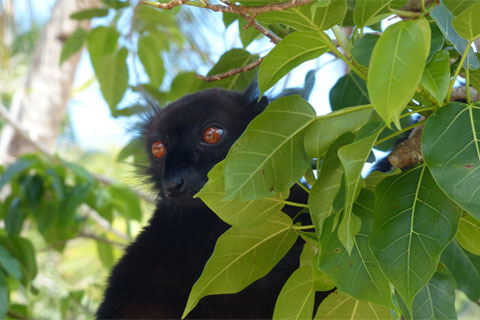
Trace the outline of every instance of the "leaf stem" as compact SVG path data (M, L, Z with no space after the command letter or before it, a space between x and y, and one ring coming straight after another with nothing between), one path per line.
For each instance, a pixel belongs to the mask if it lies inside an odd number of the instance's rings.
M404 128L403 129L393 133L384 138L377 141L374 146L378 145L397 136L414 128L421 125L426 121L424 120L422 120Z
M338 25L336 25L331 29L334 34L337 41L337 42L342 49L346 56L349 58L351 57L350 50L348 50L346 46L344 41L346 40L345 34L343 34L343 33Z
M305 191L308 193L310 193L310 190L304 185L299 181L295 182Z
M471 105L472 104L471 100L470 91L470 84L469 73L469 69L467 66L466 71L466 75L465 73L466 79L466 85L465 83L466 89L466 98L467 104Z
M308 206L309 205L305 204L284 200L272 198L264 198L267 200L271 200L281 202L287 205L293 206L295 207L308 208Z
M462 67L470 49L472 45L473 41L474 40L470 40L467 45L464 53L463 54L459 63L452 79L451 80L447 96L445 102L446 103L448 103L450 100L453 88L453 87Z
M292 228L296 230L304 230L309 229L313 229L316 227L313 225L304 225L306 226L301 225L295 226L297 225L293 225Z
M336 117L341 115L350 113L362 110L371 109L373 109L373 106L370 104L366 105L363 105L352 107L345 108L340 110L331 112L325 115L317 116L316 119L327 119L332 117Z
M352 64L353 63L344 56L336 47L328 36L322 31L319 32L321 38L327 45L334 54L339 58L346 63L349 68L353 71L362 79L366 81L367 79L365 75L356 67Z

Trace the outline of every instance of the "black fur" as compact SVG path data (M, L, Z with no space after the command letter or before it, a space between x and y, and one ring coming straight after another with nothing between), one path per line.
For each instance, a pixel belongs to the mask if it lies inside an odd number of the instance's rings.
M150 155L149 175L160 196L153 216L149 224L140 234L133 244L128 247L124 256L114 268L109 280L104 300L98 310L97 319L125 318L180 318L186 303L190 289L200 274L215 245L216 240L228 227L199 199L192 198L206 182L208 171L225 157L232 144L237 140L252 119L264 110L269 100L265 97L259 99L256 84L242 93L218 89L213 89L188 95L160 110L149 120L145 135L147 151ZM189 314L188 318L247 319L267 319L272 317L275 301L283 285L290 275L298 266L299 258L304 242L299 239L292 249L266 277L257 281L238 294L209 296L202 299L196 308ZM221 143L210 145L201 141L202 132L212 124L225 130ZM160 159L153 158L150 149L152 143L158 140L165 144L168 153ZM290 200L306 203L307 195L301 188L292 188ZM293 217L298 212L298 208L288 207L283 210Z

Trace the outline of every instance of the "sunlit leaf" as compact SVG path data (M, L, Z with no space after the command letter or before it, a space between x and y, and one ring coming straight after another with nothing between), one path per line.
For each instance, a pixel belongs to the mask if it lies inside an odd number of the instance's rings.
M480 255L480 221L474 218L470 215L468 213L464 213L460 219L459 228L456 237L456 239L461 246L468 251L476 255Z
M438 104L442 104L447 94L448 89L450 80L450 68L449 55L447 51L443 50L436 53L426 67L423 74L421 82L427 91L431 94Z
M165 72L163 60L160 54L162 47L161 45L154 36L146 35L139 38L138 43L138 56L143 65L145 71L148 75L150 82L153 86L157 88L161 85Z
M260 66L259 73L259 84L261 95L270 88L291 70L302 63L306 61L314 59L318 57L329 50L326 43L320 39L318 32L293 32L280 41L267 55Z
M87 44L91 63L97 73L98 67L102 65L102 59L106 56L113 54L116 50L118 43L119 33L115 28L111 27L100 26L90 31L88 38Z
M298 96L290 96L277 99L267 107L265 111L252 121L242 136L235 143L230 150L226 158L225 171L225 177L226 199L251 200L267 197L286 190L304 174L310 163L310 158L306 155L302 144L305 130L315 119L315 111L307 102Z
M459 205L477 219L480 219L480 168L480 107L458 103L451 103L440 109L427 119L424 127L422 139L422 150L425 161L440 188Z
M354 138L353 133L345 133L338 138L328 149L324 158L323 159L321 169L318 178L312 188L309 195L308 202L313 223L315 224L315 228L319 233L322 229L323 221L333 213L333 203L336 195L340 187L344 171L340 161L337 155L338 150L341 146L346 145L352 142Z
M288 191L276 194L270 198L246 201L232 200L225 200L225 186L223 173L224 169L224 160L209 171L208 178L209 180L196 196L200 197L205 204L211 209L224 221L232 225L258 225L282 209L284 205L281 201L288 197Z
M360 229L361 225L360 218L355 215L352 211L354 202L360 191L362 184L362 178L361 174L366 161L377 138L381 131L379 123L370 122L366 124L359 132L353 143L341 147L338 151L338 156L344 169L345 185L345 201L342 219L338 229L338 235L340 240L350 254L353 248L354 242L354 237Z
M374 217L373 213L375 200L373 192L364 188L358 198L354 206L353 211L361 220L361 228L359 233L355 236L352 252L349 254L339 240L335 232L331 232L333 219L328 219L325 223L321 238L321 254L319 260L320 268L328 275L333 278L338 289L358 299L383 305L393 307L390 284L375 258L368 244L369 239Z
M466 9L468 7L476 3L478 1L476 0L444 0L442 1L449 10L456 16Z
M434 20L438 26L444 36L447 40L453 44L458 53L463 54L467 47L468 41L460 37L455 30L452 25L453 14L450 11L444 4L442 0L439 6L437 6L431 11L430 15ZM472 48L469 49L467 60L465 60L465 65L472 69L478 69L480 65L479 59L476 56Z
M372 250L386 275L401 295L407 306L411 306L414 297L427 283L435 271L441 253L455 235L460 217L460 210L437 186L426 166L419 166L398 176L385 178L376 188L375 220L370 243Z
M352 108L347 108L327 114L327 115L318 117L306 131L304 141L306 153L313 158L321 158L328 148L338 137L347 132L355 132L367 122L372 112L372 108L366 107L365 108L351 107Z
M428 51L425 45L424 36L419 26L414 21L399 22L387 28L376 44L372 54L368 76L367 85L370 96L371 102L377 112L388 125L392 120L400 128L399 120L400 114L413 96L420 82L425 64L425 59L427 55ZM411 48L416 48L416 53L411 55Z
M202 297L214 294L236 293L243 289L256 280L264 276L276 265L292 246L298 237L292 228L292 220L282 212L273 216L262 225L252 228L246 228L232 227L218 238L213 254L207 262L200 277L194 285L190 293L182 318L186 316L197 304Z
M315 315L314 319L338 319L361 320L380 320L391 319L391 312L389 308L371 303L358 300L338 291L335 291L328 296L320 305Z
M313 288L313 273L312 266L303 266L294 271L283 287L277 299L273 315L273 319L311 319L313 315L313 311L315 295L315 292Z
M379 0L375 1L363 0L357 0L354 12L354 21L356 26L360 28L372 24L385 17L384 14L390 14L388 7L393 0ZM378 15L377 19L372 19Z
M467 40L474 40L480 36L480 18L479 20L480 12L480 3L477 3L469 7L463 11L452 20L452 26L457 32L460 36Z
M114 208L121 214L126 218L135 220L140 221L142 216L142 212L138 196L130 189L128 187L121 185L111 185L108 189L110 194L112 198L112 203Z
M108 9L104 8L89 8L79 11L78 11L70 15L70 18L75 20L90 19L97 17L105 17L108 13Z

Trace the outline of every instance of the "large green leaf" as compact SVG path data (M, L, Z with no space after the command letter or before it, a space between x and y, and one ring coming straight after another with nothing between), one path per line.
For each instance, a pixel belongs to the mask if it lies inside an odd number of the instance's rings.
M454 277L457 283L458 289L462 290L472 301L478 301L480 298L480 286L478 285L480 282L480 256L472 254L462 249L462 247L456 241L452 241L442 254L441 258L441 262L445 264Z
M374 216L373 215L375 198L373 192L363 188L354 206L353 210L357 216L361 219L361 228L359 233L355 236L353 248L350 254L346 251L335 232L332 232L333 219L331 218L325 221L325 225L321 237L321 254L319 260L319 265L322 271L333 278L338 289L358 299L383 305L394 308L391 295L390 284L375 258L368 244Z
M118 43L119 33L115 28L111 27L100 26L90 31L88 36L87 45L92 65L96 72L97 68L102 65L104 57L114 54L116 50Z
M455 30L452 25L453 13L444 5L443 1L437 6L432 10L430 15L434 20L443 34L447 40L453 44L458 53L463 54L467 47L468 41L459 36ZM471 69L479 69L480 63L472 48L470 48L467 59L466 59L464 64Z
M306 61L314 59L318 57L329 50L326 43L319 37L318 32L293 32L280 41L267 55L260 66L258 79L260 90L260 95L270 88L295 67Z
M306 155L302 144L305 130L315 119L315 111L307 102L298 96L287 96L279 99L270 104L265 111L252 121L242 136L234 144L226 157L225 174L226 199L251 200L267 197L286 190L303 175L310 164L310 158Z
M313 311L315 296L315 292L313 288L313 272L311 264L310 266L303 266L297 269L289 278L283 287L277 299L273 315L273 319L311 319L313 315Z
M476 255L480 255L480 221L474 218L470 215L468 213L464 213L460 220L458 232L456 236L456 239L461 246L468 251Z
M225 186L223 173L224 171L224 160L212 168L208 174L208 181L196 196L200 197L204 203L218 215L221 219L229 224L242 226L253 225L258 225L282 209L284 205L282 201L288 197L289 191L276 194L270 198L246 201L232 200L225 200Z
M304 147L308 155L313 158L320 158L323 156L327 149L338 137L347 132L355 132L359 129L366 123L370 117L373 109L368 106L364 106L360 107L352 107L333 112L323 116L319 116L305 132Z
M315 182L309 194L308 203L311 217L317 231L318 233L322 229L323 221L334 212L333 209L333 203L336 195L340 188L343 175L343 168L337 154L339 148L352 142L354 138L353 133L345 133L338 138L328 149L324 158L323 159L321 169L318 178Z
M466 9L468 7L476 3L479 0L444 0L442 1L449 10L456 16Z
M62 50L59 63L61 64L81 49L88 36L88 32L85 29L79 28L73 32L65 42L63 47Z
M353 143L343 146L338 151L338 156L344 169L345 185L345 201L342 219L338 229L338 235L340 240L350 254L354 245L354 237L360 229L361 225L361 219L351 212L355 200L359 193L362 186L362 178L361 174L366 161L380 132L381 124L374 122L370 122L361 128Z
M346 0L334 0L327 6L315 6L315 10L312 10L313 4L294 7L281 11L275 11L259 14L255 17L260 21L268 23L282 23L301 31L317 31L326 30L341 22L345 16L347 9Z
M440 264L438 267L436 272L424 288L418 293L413 302L411 313L397 294L397 297L400 302L400 306L405 319L453 319L457 319L457 316L455 308L455 292L456 284L455 280L448 270L444 265Z
M359 63L365 66L369 66L370 61L373 50L380 36L373 34L366 34L356 42L351 52L354 59Z
M448 89L450 80L450 71L449 52L443 50L436 53L426 67L423 74L421 82L425 88L433 97L437 102L437 103L441 105L447 94Z
M335 111L346 107L362 105L369 104L369 98L366 84L364 80L354 73L350 72L349 73L340 78L334 86L330 91L329 95L330 105L333 111Z
M452 26L457 32L460 36L467 40L474 40L480 36L480 4L479 2L469 7L463 11L457 16L452 20Z
M447 198L437 186L426 166L419 166L398 176L385 178L376 188L375 220L370 243L373 252L377 258L383 270L400 294L406 303L410 307L414 297L427 283L435 271L441 253L455 235L460 217L460 210L452 201Z
M389 308L371 303L358 300L338 291L335 291L328 296L320 305L315 315L314 319L338 319L361 320L380 320L391 319L391 312Z
M138 56L143 65L144 69L148 76L150 80L151 85L157 88L161 85L165 72L163 60L160 54L162 47L161 43L154 36L146 35L139 38L138 43Z
M356 26L360 28L377 22L384 17L385 14L390 14L388 7L393 0L378 0L374 1L364 0L357 0L356 3L353 17ZM377 17L377 19L373 18Z
M480 178L480 107L458 103L451 103L440 109L427 119L423 130L422 149L425 161L440 188L460 206L476 218L480 220L480 188L479 184Z
M425 58L428 53L425 43L424 36L419 26L413 21L400 22L388 27L378 41L373 51L368 74L367 85L371 102L379 115L388 125L393 120L398 127L400 127L399 118L401 113L415 93L421 78L425 64ZM415 48L415 54L411 54L411 48Z
M195 307L201 298L208 295L217 294L235 293L240 291L256 280L266 275L281 259L295 243L297 236L292 227L292 221L288 216L280 212L273 216L262 225L254 228L240 228L235 226L231 228L218 238L213 254L207 262L200 277L193 286L184 311L183 318Z
M110 54L102 56L101 62L95 69L95 73L100 85L100 88L103 96L113 113L115 112L115 108L122 98L128 86L128 69L126 60L128 55L128 51L126 48L122 48L115 54Z

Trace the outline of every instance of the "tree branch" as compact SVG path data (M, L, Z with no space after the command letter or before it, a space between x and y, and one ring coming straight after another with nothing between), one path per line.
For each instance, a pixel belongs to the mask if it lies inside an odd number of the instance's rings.
M219 74L211 76L203 76L196 74L195 76L199 79L207 82L218 81L236 74L252 70L253 69L259 65L263 61L263 57L249 64L239 68L233 69L230 70L224 73Z
M465 100L466 98L466 87L464 86L460 86L462 87L457 87L453 88L451 96L450 101ZM479 101L480 99L480 93L472 87L470 87L470 94L471 100L472 102Z

